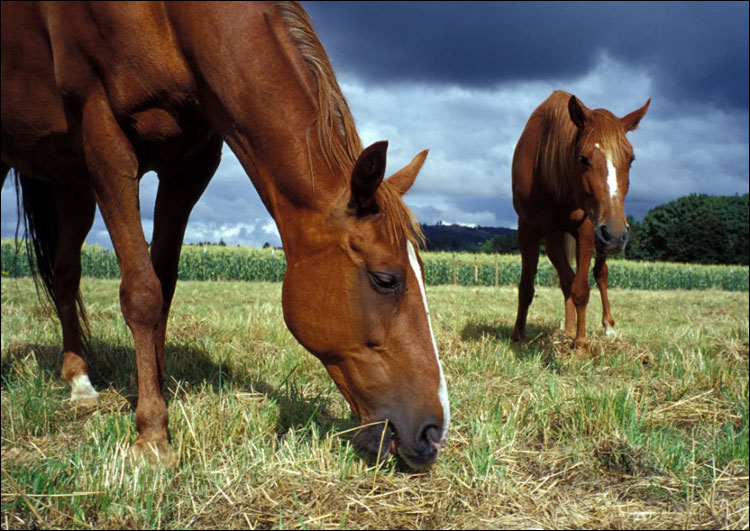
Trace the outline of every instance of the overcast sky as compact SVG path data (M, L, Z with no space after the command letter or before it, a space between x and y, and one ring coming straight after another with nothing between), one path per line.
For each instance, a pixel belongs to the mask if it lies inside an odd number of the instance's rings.
M748 193L748 3L644 3L631 3L345 2L303 2L330 57L364 145L383 139L389 140L388 174L395 172L425 147L431 151L416 183L405 199L423 223L447 222L516 228L517 221L510 192L510 168L514 147L531 112L556 88L572 92L589 108L605 107L621 117L652 99L651 108L638 129L628 135L638 157L630 173L631 185L625 211L639 220L653 207L689 193L733 195ZM185 242L210 241L251 246L280 243L274 224L233 154L225 147L221 166L192 215ZM147 173L141 184L144 229L150 241L157 178ZM2 234L7 237L16 231L15 194L7 182L2 195ZM112 246L99 216L87 241Z

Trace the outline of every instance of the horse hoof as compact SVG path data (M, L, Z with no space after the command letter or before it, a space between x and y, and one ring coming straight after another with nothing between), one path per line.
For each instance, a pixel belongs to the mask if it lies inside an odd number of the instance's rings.
M583 355L587 353L588 351L589 343L588 339L584 338L579 338L575 340L575 344L576 350L579 354Z
M95 390L90 381L88 375L83 374L75 377L70 381L71 389L71 396L70 401L78 405L95 405L99 398L99 393Z
M605 330L604 335L609 338L615 338L617 334L616 331L613 327L609 325L605 325Z
M167 441L155 442L142 441L139 437L133 444L129 452L129 461L134 465L141 464L156 465L160 464L168 468L173 468L177 463L177 455L171 445Z

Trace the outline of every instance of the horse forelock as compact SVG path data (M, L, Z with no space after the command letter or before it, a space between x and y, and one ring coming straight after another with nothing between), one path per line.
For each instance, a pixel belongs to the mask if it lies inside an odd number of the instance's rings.
M393 245L402 246L408 241L418 248L424 247L425 237L420 225L415 216L404 202L399 191L394 188L386 178L377 189L376 201L380 210L380 216L387 236Z
M595 144L599 144L600 149L611 157L615 166L619 166L621 162L625 162L632 153L632 147L627 139L625 131L623 127L619 122L618 118L606 109L597 109L591 113L589 117L591 132L582 139L582 148L585 150L590 150L595 147Z
M349 175L362 149L361 141L348 105L341 91L326 53L315 32L310 19L298 2L277 2L276 6L287 29L314 79L318 105L317 114L310 126L317 134L317 140L328 168L333 172Z

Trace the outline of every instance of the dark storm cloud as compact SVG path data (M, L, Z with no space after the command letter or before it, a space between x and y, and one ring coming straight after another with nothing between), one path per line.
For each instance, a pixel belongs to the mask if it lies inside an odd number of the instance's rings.
M517 140L531 112L556 88L573 92L590 108L604 107L621 116L639 107L652 97L651 109L639 128L628 135L638 157L631 173L625 212L640 220L651 208L691 193L731 195L748 191L748 4L574 3L329 3L305 2L331 59L364 145L388 139L388 176L405 165L422 149L430 149L425 165L405 199L420 221L515 227L518 219L512 205L511 162ZM185 237L186 242L210 241L253 246L280 244L279 233L238 161L225 146L221 166L192 213ZM141 183L141 208L146 239L151 240L156 179L148 174ZM15 194L7 182L2 194L2 236L13 236L16 224ZM87 241L110 246L106 229L99 215Z
M482 87L509 81L529 81L549 79L567 80L579 77L591 69L599 54L606 52L620 61L649 69L658 87L676 101L703 102L722 107L748 108L748 2L674 3L623 3L577 3L397 2L304 2L338 72L349 72L366 81L376 83L412 81L430 83L455 83L472 87Z

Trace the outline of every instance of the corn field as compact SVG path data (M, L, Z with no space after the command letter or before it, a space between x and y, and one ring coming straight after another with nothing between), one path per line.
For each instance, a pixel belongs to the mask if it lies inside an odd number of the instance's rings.
M685 289L689 290L716 289L731 291L746 291L750 289L749 268L745 266L723 266L651 262L641 262L613 259L608 261L609 273L608 285L612 288L651 290ZM286 264L285 256L282 250L185 245L182 251L179 266L179 278L183 280L229 280L277 282L283 280ZM500 255L436 252L421 252L427 285L453 284L455 271L455 284L484 286L501 285L518 285L522 265L519 255ZM120 275L115 252L98 246L86 244L82 250L82 275L101 278L115 278ZM23 243L17 246L12 239L2 240L2 276L20 277L31 275ZM553 267L549 261L541 256L536 279L537 286L555 287L558 281ZM590 284L594 283L590 274Z

